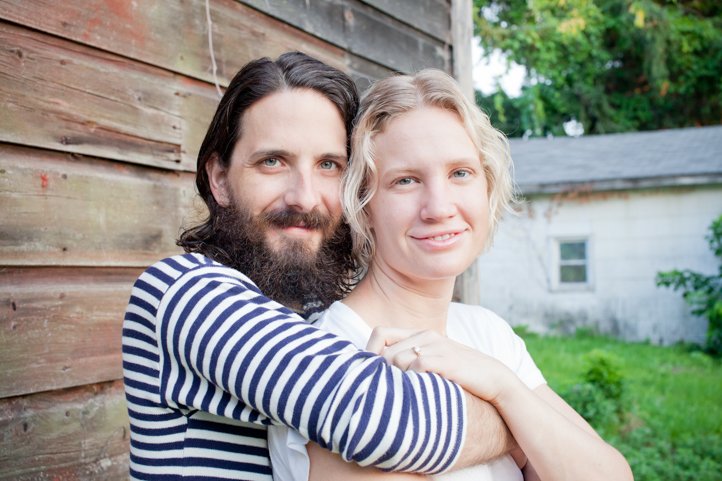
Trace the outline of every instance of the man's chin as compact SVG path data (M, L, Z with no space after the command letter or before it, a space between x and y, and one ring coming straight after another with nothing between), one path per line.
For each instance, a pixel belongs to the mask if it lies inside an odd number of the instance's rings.
M326 221L321 221L313 216L294 217L293 213L256 219L247 212L239 208L220 209L214 224L215 234L214 242L218 251L210 254L217 260L244 273L270 298L287 305L298 306L311 299L320 301L322 306L327 306L347 293L350 284L349 273L356 269L351 253L351 240L348 226L344 224L333 225ZM277 225L303 225L318 225L314 235L300 237L286 234Z

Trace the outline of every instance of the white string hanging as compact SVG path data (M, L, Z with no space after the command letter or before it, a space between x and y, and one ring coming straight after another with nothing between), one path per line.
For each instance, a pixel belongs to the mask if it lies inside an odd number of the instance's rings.
M222 91L218 80L217 71L217 66L214 53L212 31L213 28L210 10L210 0L205 0L206 16L208 32L208 43L210 56L212 67L212 73L214 82L219 99L224 95Z

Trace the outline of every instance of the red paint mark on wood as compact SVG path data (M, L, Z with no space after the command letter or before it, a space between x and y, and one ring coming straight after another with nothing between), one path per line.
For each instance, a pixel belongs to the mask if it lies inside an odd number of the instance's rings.
M105 5L108 14L120 19L128 26L132 32L132 38L134 43L140 47L144 46L150 32L144 18L136 15L136 9L135 2L130 2L126 0L105 0Z
M103 25L103 21L100 17L96 16L91 18L87 20L85 30L80 38L85 42L89 42L90 44L91 38L91 33Z
M113 15L126 21L127 22L134 22L134 17L133 8L132 2L128 2L127 0L106 0L106 5L108 9Z
M41 173L40 176L41 182L41 186L43 189L47 188L49 183L49 179L48 174L44 173Z

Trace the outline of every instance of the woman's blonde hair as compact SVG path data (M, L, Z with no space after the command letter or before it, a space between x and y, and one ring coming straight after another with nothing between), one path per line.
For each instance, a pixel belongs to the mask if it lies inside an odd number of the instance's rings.
M435 69L425 69L414 75L403 75L386 78L375 83L363 96L351 140L351 159L343 179L342 201L346 219L351 229L353 241L353 252L362 269L367 268L374 253L375 245L365 207L375 194L377 183L377 171L375 163L374 136L382 132L391 120L409 111L423 107L437 107L457 114L479 154L488 184L490 232L486 246L490 245L493 234L504 212L510 210L514 200L512 174L512 166L507 139L503 134L492 126L488 116L462 93L456 81L446 73Z

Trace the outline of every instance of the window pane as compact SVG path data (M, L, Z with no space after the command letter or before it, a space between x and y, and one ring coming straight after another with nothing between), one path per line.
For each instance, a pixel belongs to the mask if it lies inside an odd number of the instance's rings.
M582 260L586 259L586 241L581 241L579 242L562 242L559 244L560 248L560 260Z
M587 281L586 266L565 265L560 267L560 283L586 283Z

